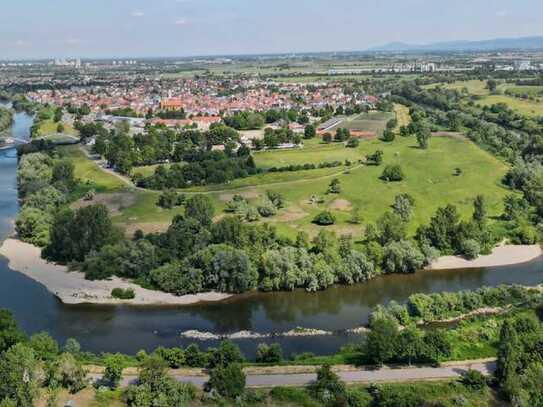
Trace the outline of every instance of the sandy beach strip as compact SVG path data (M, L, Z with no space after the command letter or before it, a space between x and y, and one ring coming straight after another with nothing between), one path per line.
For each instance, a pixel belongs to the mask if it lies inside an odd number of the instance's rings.
M177 296L163 292L145 289L139 286L116 277L109 280L93 281L86 280L82 272L69 272L67 267L51 263L41 258L41 249L19 240L10 238L5 240L0 249L0 254L8 259L10 268L23 274L42 284L65 304L81 304L85 303L100 304L156 305L187 305L202 302L209 302L220 301L230 297L232 295L216 292L202 293L193 295ZM137 296L131 300L121 300L110 297L112 289L117 287L125 289L132 288Z
M534 260L542 255L542 250L540 245L503 245L495 248L491 254L481 256L473 260L468 260L458 256L442 256L435 260L428 268L431 270L454 269L469 268L478 268L511 265L525 263Z

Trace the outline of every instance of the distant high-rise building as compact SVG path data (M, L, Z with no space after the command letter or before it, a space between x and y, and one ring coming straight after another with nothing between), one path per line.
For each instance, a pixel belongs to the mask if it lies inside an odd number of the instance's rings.
M531 68L531 62L528 60L515 60L514 62L514 66L515 70L521 71L530 70Z

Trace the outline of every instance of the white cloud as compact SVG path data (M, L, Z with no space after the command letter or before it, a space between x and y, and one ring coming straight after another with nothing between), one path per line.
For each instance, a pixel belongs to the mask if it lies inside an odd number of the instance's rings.
M498 10L496 13L497 16L500 17L504 17L508 15L509 14L507 10Z
M77 38L70 38L65 41L65 43L68 45L76 45L80 44L81 40Z
M186 25L188 24L188 20L184 18L180 18L175 21L175 25L182 26Z
M27 41L23 40L17 40L14 45L17 47L27 47L31 45L31 43Z
M130 15L133 17L142 17L146 14L143 11L139 10L136 10L132 11Z

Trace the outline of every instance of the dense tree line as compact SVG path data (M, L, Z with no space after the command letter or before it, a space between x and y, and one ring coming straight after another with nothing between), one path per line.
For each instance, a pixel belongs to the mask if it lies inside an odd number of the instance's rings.
M169 162L179 163L183 162L194 163L207 160L220 160L222 156L210 156L213 145L225 145L225 155L232 156L235 142L239 141L239 135L235 130L222 124L213 124L208 131L169 129L163 126L148 126L146 134L137 134L132 137L129 133L130 127L124 122L119 122L115 129L105 133L99 129L95 132L96 138L93 150L107 160L110 166L125 174L130 174L131 169L135 166L148 165ZM245 148L242 155L248 155Z
M497 366L495 377L499 387L501 397L516 406L524 407L541 406L543 399L543 352L542 348L543 342L543 331L540 320L534 316L526 316L522 315L505 320L501 327L499 341Z
M134 240L122 239L108 244L102 239L97 241L104 245L100 248L85 248L88 253L82 267L88 279L104 279L115 275L136 280L161 290L180 295L212 290L237 293L259 289L264 291L291 290L300 287L310 291L317 291L336 283L349 284L365 281L380 273L412 273L426 265L440 253L432 246L433 241L421 233L419 240L409 240L406 234L407 225L414 202L411 197L401 195L395 200L392 211L386 213L373 225L369 225L362 248L356 249L350 236L339 237L323 228L311 242L303 231L293 240L279 236L274 227L267 224L247 224L247 203L242 197L234 198L227 206L227 210L239 216L229 216L213 224L214 208L206 195L197 195L185 201L185 214L176 216L168 230L164 233L145 235L139 233ZM449 232L458 226L458 219L438 220L428 226L428 235L440 242L446 240ZM270 192L268 199L274 211L281 207L281 199ZM73 235L66 231L60 219L52 228L60 227L59 237L69 238ZM459 248L443 246L444 251L459 252ZM81 259L75 257L66 261ZM59 247L69 246L63 243Z
M59 389L65 389L72 393L77 393L88 385L87 373L78 357L80 350L79 344L73 339L68 340L63 348L59 347L58 343L46 333L37 333L28 338L19 328L9 311L0 309L0 405L5 406L13 406L30 407L34 406L41 388L48 388L52 395L49 400L52 404Z
M202 152L195 156L191 156L191 161L184 164L174 164L169 167L162 166L158 166L154 174L148 177L135 177L135 181L138 186L146 188L159 190L169 188L183 188L201 185L226 183L238 178L243 178L257 173L257 168L251 155L245 155L247 151L243 149L229 153L221 151Z
M321 168L331 168L338 167L344 164L348 165L352 164L348 161L344 163L340 161L332 161L330 162L323 162L316 164L312 163L300 164L291 164L287 166L279 167L271 167L266 171L271 172L292 172L305 170L309 170Z
M4 133L11 128L13 118L13 114L11 110L3 108L0 108L0 137Z
M294 132L287 127L278 129L274 129L267 127L264 131L264 135L263 139L255 138L252 141L252 145L256 150L260 150L264 148L275 148L282 144L289 143L299 145L302 139L301 135Z
M26 154L20 158L17 175L18 181L18 191L22 206L16 220L16 229L20 239L44 248L50 240L50 229L55 215L68 200L68 195L75 185L74 172L74 166L70 161L59 158L54 158L49 154L39 152Z
M379 305L374 311L371 318L385 316L395 319L399 324L406 326L413 322L424 323L439 321L460 317L484 308L493 308L515 306L533 306L539 304L543 299L541 293L536 289L514 286L483 287L476 290L468 290L456 292L449 292L425 294L414 294L410 296L406 304L401 305L393 301L385 307Z
M259 129L265 126L266 120L263 114L256 112L251 112L243 111L245 112L240 112L233 115L223 117L223 120L226 125L233 128L237 130L250 130Z

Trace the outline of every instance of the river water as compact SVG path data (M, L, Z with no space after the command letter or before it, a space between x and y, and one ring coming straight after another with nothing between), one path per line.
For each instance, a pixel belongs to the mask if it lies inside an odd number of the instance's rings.
M68 306L62 304L42 286L23 275L9 269L6 259L0 257L0 306L12 311L24 330L30 333L45 330L62 343L69 337L75 337L85 350L98 352L111 351L134 353L140 349L151 350L158 346L185 346L194 340L180 338L180 332L193 329L218 334L223 334L246 330L262 333L284 332L299 326L339 332L333 335L314 337L280 337L269 339L245 339L236 341L246 355L252 356L259 342L280 342L286 354L306 352L325 354L333 353L343 345L361 340L358 336L340 331L365 324L373 307L394 300L403 303L411 293L424 292L453 291L507 283L533 285L543 282L543 258L521 265L465 270L443 271L422 271L412 275L383 276L364 284L334 287L322 292L309 294L301 290L289 293L255 293L239 296L220 303L204 304L180 307L144 307L84 305ZM18 208L16 185L16 153L14 149L0 150L0 239L10 234ZM28 140L32 117L20 112L16 117L12 132L14 137ZM216 341L202 341L201 348L218 345Z

